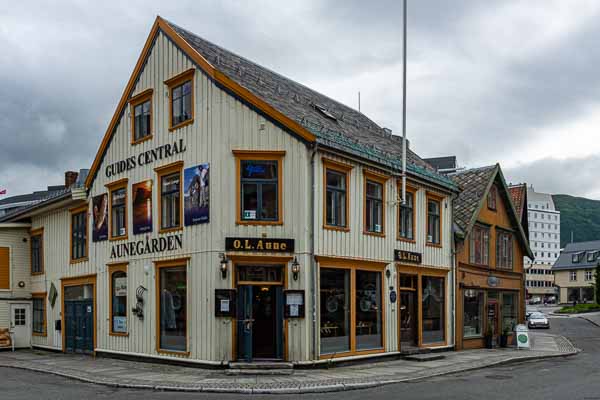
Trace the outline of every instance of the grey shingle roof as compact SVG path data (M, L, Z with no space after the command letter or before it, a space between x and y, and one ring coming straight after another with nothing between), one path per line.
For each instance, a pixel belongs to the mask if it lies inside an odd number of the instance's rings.
M370 159L400 171L402 148L402 137L393 136L362 113L338 102L307 87L218 46L168 21L167 22L174 30L214 67L285 115L294 120L316 136L318 142L322 145ZM438 174L435 169L409 149L407 157L407 169L414 174L433 182L454 189L453 182L446 177Z
M70 196L71 189L63 187L61 190L51 191L44 197L35 203L28 206L16 209L0 217L0 222L9 221L28 211L41 207L49 203L64 197Z
M0 200L0 206L2 205L20 203L28 202L33 201L41 201L52 195L52 193L57 192L64 190L64 186L49 186L48 190L42 191L36 191L36 192L8 197Z
M594 252L600 252L600 240L592 241L573 243L568 243L551 269L556 270L583 269L595 268L600 258L600 254L597 253L592 261L588 261L588 254ZM582 260L578 263L573 263L572 256L576 253L582 253Z
M454 202L454 220L463 232L468 232L478 210L483 197L487 191L497 171L497 165L489 166L461 171L451 175L450 176L459 187L461 191Z

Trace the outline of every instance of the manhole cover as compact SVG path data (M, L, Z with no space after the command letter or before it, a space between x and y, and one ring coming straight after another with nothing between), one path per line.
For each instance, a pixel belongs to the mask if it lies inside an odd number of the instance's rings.
M508 380L513 378L512 376L504 375L487 375L489 376L484 376L489 379L502 380Z

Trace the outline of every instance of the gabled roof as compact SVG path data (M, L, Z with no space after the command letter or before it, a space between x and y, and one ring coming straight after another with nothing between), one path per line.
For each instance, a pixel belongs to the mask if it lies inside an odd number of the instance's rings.
M507 212L509 216L517 228L517 237L521 242L527 256L533 260L534 256L529 246L528 238L521 223L521 220L515 209L499 164L477 168L462 171L449 175L456 183L462 191L458 195L453 204L453 209L454 221L465 235L465 239L468 237L482 209L486 203L487 195L494 182L498 182L499 193L505 200Z
M40 191L36 191L32 193L17 195L5 198L0 200L0 209L2 206L16 204L24 203L37 202L41 201L52 195L52 193L64 190L65 186L49 186L46 190Z
M592 241L573 243L568 243L561 253L559 257L555 262L552 268L554 270L585 269L595 268L600 259L600 240ZM581 261L577 263L573 263L573 254L576 254L579 253L581 257ZM588 255L593 252L593 260L588 261Z
M62 200L68 199L71 195L71 188L64 188L57 191L50 192L50 194L41 200L25 207L19 208L8 213L0 218L0 222L11 221L16 221L22 216L29 213L34 210L45 207L50 204L52 204Z
M520 218L524 210L525 209L524 204L525 199L527 192L527 188L525 184L518 185L509 187L509 192L511 196L516 211Z
M224 49L158 16L105 135L86 182L87 189L92 184L119 120L131 95L138 77L150 52L156 35L161 32L177 45L204 73L220 87L300 139L310 143L314 143L379 163L394 170L401 171L402 138L392 135L361 113L283 76ZM456 188L450 179L437 173L432 167L413 152L407 150L407 172L455 192Z

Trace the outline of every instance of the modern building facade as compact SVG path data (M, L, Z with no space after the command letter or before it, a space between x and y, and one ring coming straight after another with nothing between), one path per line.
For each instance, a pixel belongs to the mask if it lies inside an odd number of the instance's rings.
M365 115L217 46L159 17L156 21L107 130L83 188L71 188L64 196L14 214L4 222L31 224L27 239L31 262L13 261L8 272L32 270L24 287L39 300L31 321L39 325L43 314L43 332L31 338L34 346L72 352L89 352L220 365L232 360L283 360L301 364L398 353L412 347L451 348L454 344L453 306L455 279L453 272L452 202L459 188L408 149L407 198L403 203L400 186L402 141L371 121ZM9 239L23 242L23 231Z
M561 253L559 258L554 264L552 268L560 304L577 302L577 303L594 301L594 293L593 286L595 282L595 269L600 261L600 241L588 241L590 242L569 243Z
M456 250L456 349L480 348L485 346L484 338L489 334L497 340L499 335L506 331L513 333L516 324L524 322L525 316L525 280L523 264L524 257L533 258L526 234L521 224L521 219L513 204L511 196L499 165L464 170L450 175L462 190L454 203Z
M532 250L534 252L535 260L525 260L525 265L528 269L530 264L538 264L553 265L559 257L560 251L560 211L556 209L551 194L536 192L532 186L527 187L527 208L529 220L529 238Z

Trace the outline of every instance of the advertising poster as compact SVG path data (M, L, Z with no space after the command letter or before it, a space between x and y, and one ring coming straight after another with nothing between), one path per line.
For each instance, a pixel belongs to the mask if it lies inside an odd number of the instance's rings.
M133 211L133 234L140 234L150 232L152 232L152 180L148 180L132 185Z
M93 207L93 229L92 240L95 242L103 241L108 239L108 196L106 193L93 197L92 201Z
M185 169L184 174L184 220L186 226L209 222L209 164L208 163Z

